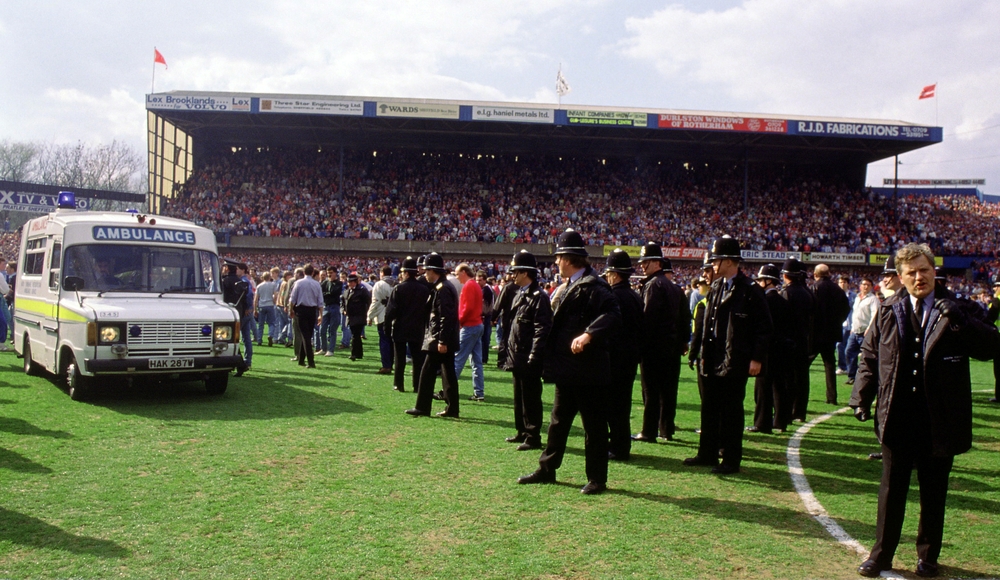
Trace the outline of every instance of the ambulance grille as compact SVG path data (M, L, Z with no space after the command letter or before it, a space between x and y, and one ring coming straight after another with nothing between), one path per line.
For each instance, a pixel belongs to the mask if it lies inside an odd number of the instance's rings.
M183 345L193 347L204 345L212 346L213 341L212 333L205 335L202 330L206 325L211 328L211 323L195 322L138 322L128 324L126 331L127 342L130 347L144 345Z

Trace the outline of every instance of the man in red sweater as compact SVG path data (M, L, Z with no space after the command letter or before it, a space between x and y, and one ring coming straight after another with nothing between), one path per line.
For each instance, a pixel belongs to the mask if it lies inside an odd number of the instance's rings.
M473 379L474 392L470 400L484 401L484 380L482 356L482 336L484 328L482 319L483 299L483 292L474 277L474 271L468 263L462 263L455 269L461 288L459 303L460 347L455 359L455 370L456 376L460 376L470 355L472 359Z

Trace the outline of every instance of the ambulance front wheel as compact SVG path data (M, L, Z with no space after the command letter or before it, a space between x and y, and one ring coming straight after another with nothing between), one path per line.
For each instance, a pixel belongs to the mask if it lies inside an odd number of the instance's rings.
M78 401L86 399L92 393L92 378L83 376L80 371L74 356L70 355L69 362L65 365L63 374L66 387L69 395L73 400Z
M205 379L205 384L208 394L213 395L223 395L227 389L229 376L229 371L225 371L223 372L217 372L206 374Z

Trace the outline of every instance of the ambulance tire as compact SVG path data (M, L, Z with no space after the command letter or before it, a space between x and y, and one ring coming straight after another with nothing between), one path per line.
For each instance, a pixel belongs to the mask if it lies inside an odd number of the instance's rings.
M23 350L24 371L26 375L32 376L36 376L40 374L41 370L40 366L33 361L31 354L30 341L27 334L25 334Z
M66 387L69 395L72 400L79 401L84 400L92 394L92 378L83 376L80 372L74 357L70 354L70 360L64 367L63 375Z
M226 371L221 372L216 372L205 374L205 387L209 395L221 395L225 393L227 389L229 376L230 372Z

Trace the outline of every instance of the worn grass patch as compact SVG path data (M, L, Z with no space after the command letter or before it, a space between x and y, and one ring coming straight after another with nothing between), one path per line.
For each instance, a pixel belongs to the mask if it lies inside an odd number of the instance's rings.
M683 369L676 442L634 445L634 461L610 466L609 493L588 498L578 492L585 482L582 431L577 425L556 485L517 486L516 478L537 468L537 452L520 453L502 440L514 432L509 374L488 369L485 402L461 401L461 419L411 418L401 412L413 404L414 394L393 392L390 377L376 375L377 352L353 364L343 355L317 358L318 370L306 370L291 364L286 348L257 348L252 372L231 382L226 396L210 398L199 383L119 387L88 403L73 403L50 378L26 377L13 353L0 354L0 577L21 578L437 578L853 578L860 558L837 545L804 511L784 467L787 434L746 436L744 473L723 478L680 464L696 450L699 400L693 374ZM976 395L976 449L955 461L942 563L950 576L1000 576L1000 564L991 548L1000 534L997 443L1000 408L990 406L985 393ZM863 544L872 544L879 465L865 458L877 447L870 426L843 415L816 427L805 439L801 457L819 501ZM917 507L915 492L897 565L911 569ZM992 387L992 367L975 364L976 389ZM824 396L819 364L813 369L814 396ZM467 397L471 392L468 370L459 384ZM641 402L637 384L633 422L640 416ZM834 409L814 399L814 413ZM544 394L548 413L553 390L548 384Z

